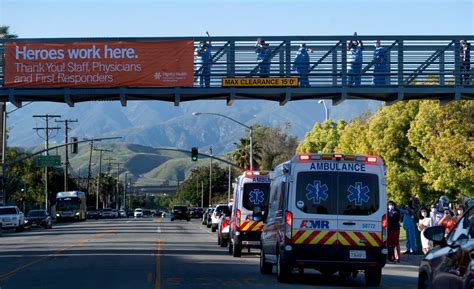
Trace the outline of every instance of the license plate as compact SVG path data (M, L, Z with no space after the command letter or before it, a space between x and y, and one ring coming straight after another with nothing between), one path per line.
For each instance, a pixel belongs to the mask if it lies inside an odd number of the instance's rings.
M353 259L366 259L366 251L362 250L350 250L350 258Z
M8 222L11 220L8 218L4 218L3 217L2 222Z

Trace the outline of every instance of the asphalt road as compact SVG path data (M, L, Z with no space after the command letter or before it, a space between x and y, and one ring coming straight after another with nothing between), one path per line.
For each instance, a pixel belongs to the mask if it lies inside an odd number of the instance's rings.
M259 270L259 259L258 250L243 254L241 258L234 258L228 255L226 248L220 248L217 244L216 234L212 233L197 220L172 222L168 219L119 219L91 221L56 225L52 230L36 229L19 233L5 231L0 238L0 289L106 289L213 288L344 288L365 287L363 273L356 278L341 279L337 274L326 279L314 270L307 270L303 276L295 271L292 284L279 284L275 275L260 275ZM404 264L399 265L388 264L384 269L381 288L416 288L417 276L417 266Z

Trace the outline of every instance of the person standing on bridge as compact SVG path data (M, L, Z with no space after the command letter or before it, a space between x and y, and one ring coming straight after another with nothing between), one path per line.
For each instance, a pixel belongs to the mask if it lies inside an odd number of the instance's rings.
M292 70L296 70L296 72L300 75L299 80L299 86L302 87L310 87L308 76L310 67L310 58L309 53L310 53L314 52L312 51L314 50L306 48L306 43L305 45L304 43L300 45L300 48L297 53L292 68Z
M461 61L461 78L460 83L465 85L469 84L470 72L470 66L471 68L470 61L470 46L472 45L465 40L461 40L461 55L460 53Z
M265 43L265 41L259 38L257 39L256 48L257 60L259 68L259 73L261 77L269 77L270 73L271 59L271 50L269 46L269 44Z
M195 51L195 56L196 56L200 57L201 63L200 73L200 87L210 87L210 81L211 71L212 59L211 46L212 46L209 33L206 30L206 35L207 35L209 39L206 43L206 41L202 41L201 40L200 45Z
M363 63L363 51L364 47L362 41L358 40L351 40L347 46L347 50L349 51L349 55L348 62L350 65L348 72L348 85L350 86L357 85L361 85L362 61ZM357 37L357 32L355 32L353 37Z
M376 40L375 45L375 47L373 59L374 66L373 85L385 85L386 83L387 73L388 69L387 64L387 52L384 47L381 46L381 44L380 40Z

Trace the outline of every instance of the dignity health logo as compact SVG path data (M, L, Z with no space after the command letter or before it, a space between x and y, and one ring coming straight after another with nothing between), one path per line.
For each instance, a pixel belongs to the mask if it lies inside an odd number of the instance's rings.
M158 71L153 74L155 80L163 82L176 82L184 80L188 77L188 73L186 72L170 72Z

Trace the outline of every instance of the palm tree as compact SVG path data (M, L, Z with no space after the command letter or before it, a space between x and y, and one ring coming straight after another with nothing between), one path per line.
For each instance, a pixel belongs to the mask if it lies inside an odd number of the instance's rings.
M0 27L0 39L8 39L15 38L19 37L15 34L11 34L9 31L10 26L2 25Z
M241 138L239 143L233 143L236 145L236 149L231 156L234 161L240 166L245 169L250 169L250 138ZM259 170L259 163L261 160L262 148L254 140L253 145L253 165L254 169Z

